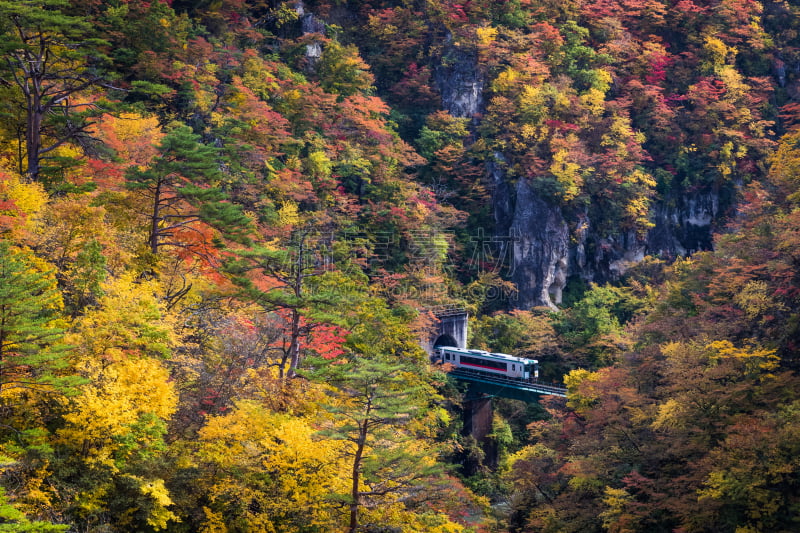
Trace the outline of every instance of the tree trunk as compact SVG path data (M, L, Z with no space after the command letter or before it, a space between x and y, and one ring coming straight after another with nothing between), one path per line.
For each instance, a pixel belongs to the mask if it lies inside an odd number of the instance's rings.
M289 351L290 355L290 365L286 376L290 378L294 377L296 370L299 364L300 358L301 315L297 309L291 309L291 335Z
M159 225L161 221L160 212L161 205L160 203L161 197L160 199L162 184L162 180L158 179L154 193L154 199L153 210L151 218L151 227L149 239L149 244L151 251L154 255L157 254L158 248Z
M365 419L360 426L356 452L353 460L352 475L351 500L350 507L350 520L348 533L356 533L358 528L358 514L361 501L360 498L361 495L359 487L360 481L360 470L367 434L367 420Z
M26 126L27 164L27 172L29 179L33 182L38 181L40 172L40 163L39 154L41 147L41 134L43 115L41 108L41 103L39 95L35 91L31 94L26 94L26 98L28 102Z

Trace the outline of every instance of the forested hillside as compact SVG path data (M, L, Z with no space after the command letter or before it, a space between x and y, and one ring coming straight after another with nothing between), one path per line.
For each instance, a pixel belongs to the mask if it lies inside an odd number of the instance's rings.
M709 0L0 0L0 532L408 533L553 532L790 532L800 530L800 95L800 8L787 1ZM498 400L488 443L463 434L460 387L421 348L442 305L470 312L470 347L538 359L544 379L568 386L567 399L543 398L541 404Z

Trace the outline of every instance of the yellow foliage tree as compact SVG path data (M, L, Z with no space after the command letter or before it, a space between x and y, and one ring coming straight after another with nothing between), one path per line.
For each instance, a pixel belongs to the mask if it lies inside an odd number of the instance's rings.
M74 332L67 338L75 346L73 369L87 380L77 396L63 400L63 426L57 432L54 443L65 459L55 467L55 472L75 470L81 473L65 482L76 495L73 514L87 521L93 521L104 515L112 515L118 530L136 530L146 525L156 530L165 529L177 516L167 508L173 504L163 480L148 466L166 450L163 440L167 422L177 408L177 395L163 359L170 354L171 330L154 295L157 285L153 282L136 281L131 275L105 282L99 305L77 320Z
M40 216L48 201L48 196L41 184L37 183L24 183L18 174L0 170L0 234L4 238L19 240L29 240L32 234L39 230L41 221Z
M114 360L120 357L145 357L166 358L169 354L171 345L174 341L170 316L164 312L161 304L156 297L160 289L158 282L139 280L129 273L119 278L112 279L103 285L104 296L99 300L99 305L80 320L73 341L83 357L99 357Z
M158 446L161 432L134 434L144 422L154 430L175 411L177 397L169 379L169 373L160 361L148 358L127 358L121 351L112 348L97 357L82 359L77 366L77 370L90 381L81 388L81 394L68 402L69 412L63 417L67 425L58 432L58 443L83 451L84 461L90 465L98 464L108 468L113 472L118 472L136 451L129 439L137 439L136 446L143 448Z
M800 129L796 129L782 137L776 151L769 158L770 167L769 176L771 182L779 188L781 195L794 205L800 203L800 150L796 149L800 141Z
M600 372L593 372L583 369L577 369L569 372L564 378L564 382L568 389L567 396L567 405L578 412L586 411L592 407L599 399L599 392L595 390L594 384L600 380Z
M553 154L553 160L549 169L550 173L554 176L562 188L561 199L566 202L575 198L580 192L583 183L582 170L580 164L570 161L568 150L560 149Z
M220 531L224 527L272 533L295 533L314 527L321 531L334 531L342 513L340 504L330 498L331 494L346 492L346 468L340 457L342 444L336 441L319 439L309 419L270 412L257 402L245 400L237 403L231 414L211 418L200 432L200 446L197 456L198 462L209 467L205 471L217 473L200 479L210 501L203 527L205 531Z

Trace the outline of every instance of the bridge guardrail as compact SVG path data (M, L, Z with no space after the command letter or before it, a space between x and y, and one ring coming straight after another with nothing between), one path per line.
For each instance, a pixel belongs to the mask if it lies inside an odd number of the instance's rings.
M542 394L549 394L564 397L566 397L567 389L550 383L541 382L537 380L527 381L503 377L462 368L448 372L456 378L461 377L468 380L473 379L510 387L522 390L528 390Z

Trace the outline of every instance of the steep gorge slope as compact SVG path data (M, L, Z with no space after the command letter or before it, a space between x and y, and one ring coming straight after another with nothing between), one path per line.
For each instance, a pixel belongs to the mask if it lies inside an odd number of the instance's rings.
M472 161L485 166L479 179L487 191L492 214L472 221L499 238L511 238L515 252L507 273L520 290L517 308L558 304L567 279L600 282L614 280L647 254L669 259L712 247L712 237L734 213L741 185L763 176L763 160L775 137L774 118L779 106L790 103L796 76L787 81L784 58L794 53L790 33L774 26L777 19L788 16L792 8L781 3L732 2L630 3L602 2L549 4L530 2L347 2L351 20L365 21L369 37L351 34L376 74L379 91L396 108L399 118L423 126L426 118L413 115L426 108L415 103L422 83L438 91L435 107L468 121L470 134L461 140L460 153L428 151L432 180L448 183L457 193L464 192L456 177L443 177L437 159ZM319 1L317 8L325 12L329 5Z

